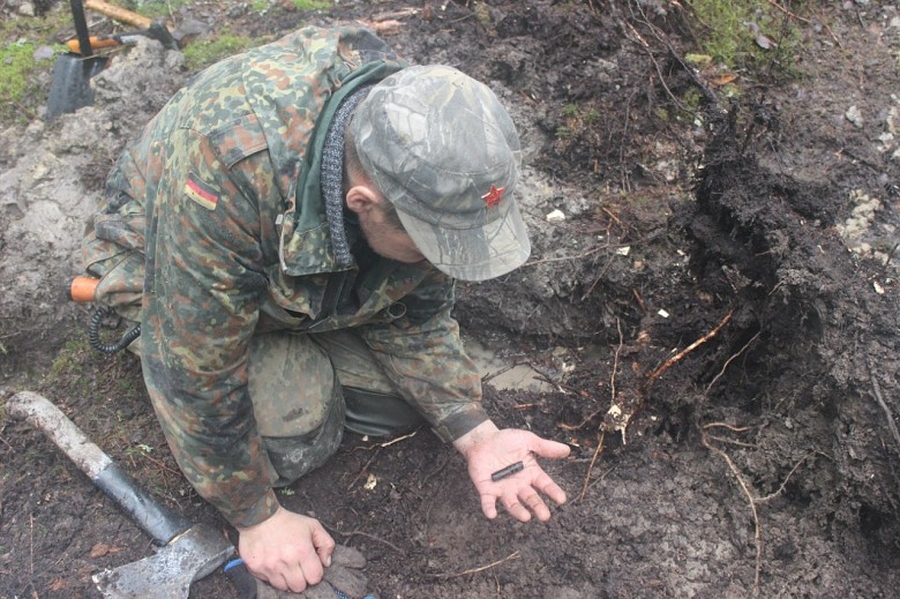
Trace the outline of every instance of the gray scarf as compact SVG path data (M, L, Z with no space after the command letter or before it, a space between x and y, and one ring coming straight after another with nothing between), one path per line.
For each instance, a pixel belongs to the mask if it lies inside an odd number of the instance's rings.
M357 105L366 95L372 86L367 84L348 96L342 101L329 126L324 144L321 165L321 189L325 203L326 214L336 262L341 267L350 267L355 263L350 250L355 239L349 239L344 220L343 176L344 172L344 135L347 123Z

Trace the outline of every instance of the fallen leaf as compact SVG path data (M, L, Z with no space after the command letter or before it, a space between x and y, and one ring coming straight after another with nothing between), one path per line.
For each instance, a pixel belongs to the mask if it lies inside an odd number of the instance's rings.
M109 554L114 554L124 550L124 548L120 547L110 546L104 543L96 543L92 548L90 554L90 558L95 558L102 557Z
M711 81L712 85L719 87L726 85L735 81L738 77L738 75L732 74L727 74L717 77L713 78Z

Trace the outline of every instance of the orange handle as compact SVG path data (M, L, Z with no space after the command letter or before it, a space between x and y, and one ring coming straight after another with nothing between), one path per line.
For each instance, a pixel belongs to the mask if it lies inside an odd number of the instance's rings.
M92 49L97 49L117 46L121 45L121 42L113 37L102 37L90 36L89 42ZM66 44L70 50L75 53L82 54L78 39L73 39L66 42Z
M68 296L71 301L80 302L93 302L95 299L95 292L99 282L98 278L83 276L77 276L72 281L68 291Z

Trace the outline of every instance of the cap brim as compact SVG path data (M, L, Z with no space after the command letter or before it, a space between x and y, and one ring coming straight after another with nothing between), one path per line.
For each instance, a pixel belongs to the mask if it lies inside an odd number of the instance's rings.
M400 210L396 210L401 222L421 253L439 270L452 277L467 281L483 281L506 274L522 265L529 258L531 248L526 226L515 202L508 202L506 214L480 227L461 229L429 224Z

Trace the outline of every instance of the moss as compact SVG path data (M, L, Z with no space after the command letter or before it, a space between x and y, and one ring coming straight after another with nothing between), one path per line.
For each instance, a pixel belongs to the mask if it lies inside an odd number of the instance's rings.
M691 0L690 6L706 31L701 47L714 63L733 70L747 70L759 73L766 71L770 74L795 76L796 57L801 49L802 33L791 18L770 3L763 0ZM793 8L794 12L802 10L802 2Z
M331 2L322 0L290 0L297 11L303 11L324 10L331 7Z
M4 44L0 50L0 120L4 123L16 123L21 124L37 116L37 107L43 103L43 90L36 75L43 71L50 72L55 60L38 60L33 56L39 46L27 40ZM63 46L54 47L53 56L63 51Z

